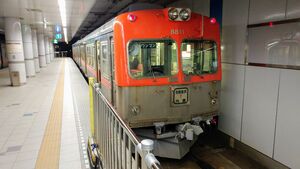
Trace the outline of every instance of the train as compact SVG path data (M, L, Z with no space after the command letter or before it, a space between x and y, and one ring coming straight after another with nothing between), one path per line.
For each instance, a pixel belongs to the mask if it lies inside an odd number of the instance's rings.
M86 77L94 77L99 84L102 93L122 118L140 138L150 138L155 140L154 155L163 157L179 159L189 152L190 148L195 142L200 134L204 132L208 126L216 125L220 102L220 85L222 77L221 65L220 32L219 25L215 18L210 18L193 12L187 8L179 8L172 7L156 9L137 9L120 14L72 45L73 59Z
M6 54L5 47L4 35L0 34L0 69L2 69L8 67L8 59Z

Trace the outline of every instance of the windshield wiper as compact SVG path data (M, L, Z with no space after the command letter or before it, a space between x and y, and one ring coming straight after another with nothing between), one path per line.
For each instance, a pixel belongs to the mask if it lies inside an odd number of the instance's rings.
M150 64L150 71L152 75L154 80L156 80L156 79L152 66Z

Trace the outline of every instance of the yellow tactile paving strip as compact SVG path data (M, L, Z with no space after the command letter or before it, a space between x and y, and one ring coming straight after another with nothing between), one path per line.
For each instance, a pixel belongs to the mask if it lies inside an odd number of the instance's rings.
M35 169L58 169L59 167L60 151L61 139L62 117L63 108L64 86L64 70L65 62L64 60L62 67L61 65L61 70L59 79L56 88L48 120L44 136L39 152L35 167Z

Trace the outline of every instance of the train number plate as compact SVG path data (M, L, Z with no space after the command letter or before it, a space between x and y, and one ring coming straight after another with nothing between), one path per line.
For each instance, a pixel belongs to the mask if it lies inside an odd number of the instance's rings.
M186 87L180 87L176 88L172 88L172 104L175 105L180 105L189 104L189 89Z

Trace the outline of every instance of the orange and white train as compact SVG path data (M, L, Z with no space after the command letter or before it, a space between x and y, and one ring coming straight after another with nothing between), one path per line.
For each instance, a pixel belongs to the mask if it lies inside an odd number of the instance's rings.
M126 123L133 128L137 135L143 138L149 138L156 139L154 153L159 156L173 158L181 158L187 153L199 134L209 125L216 125L213 117L217 116L219 110L220 96L221 68L220 33L219 25L214 18L209 18L193 12L189 9L183 8L167 8L165 9L137 10L120 14L82 39L73 44L73 58L87 77L92 76L96 78L103 94L111 103Z

